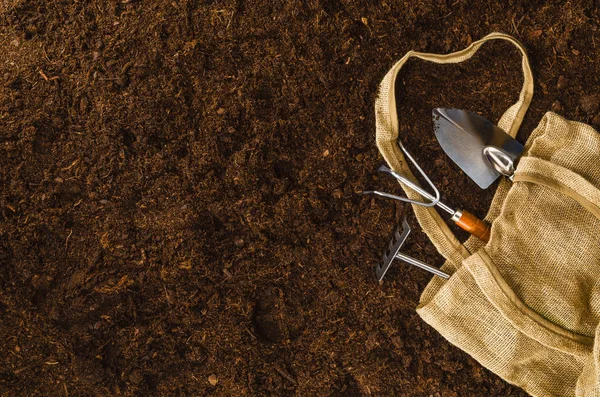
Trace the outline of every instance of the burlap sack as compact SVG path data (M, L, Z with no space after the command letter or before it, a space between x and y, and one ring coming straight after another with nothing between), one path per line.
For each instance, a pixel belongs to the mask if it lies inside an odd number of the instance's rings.
M442 268L453 275L447 281L434 277L423 293L417 311L422 318L452 343L465 351L490 370L534 396L600 396L600 349L598 345L600 310L600 189L600 135L588 125L567 120L549 111L531 134L517 167L513 184L505 179L499 184L486 220L492 224L491 237L487 245L472 237L462 246L434 208L414 207L418 221L439 251L448 260ZM523 54L524 86L517 103L507 110L498 125L511 135L515 136L533 95L533 80L526 54L521 44L509 36L494 32L457 53L439 55L410 52L391 69L382 81L376 105L377 145L391 168L414 179L396 143L399 131L394 92L394 83L398 72L408 58L415 57L438 63L460 62L471 57L485 41L499 39L512 42ZM419 198L409 189L404 189L410 198Z

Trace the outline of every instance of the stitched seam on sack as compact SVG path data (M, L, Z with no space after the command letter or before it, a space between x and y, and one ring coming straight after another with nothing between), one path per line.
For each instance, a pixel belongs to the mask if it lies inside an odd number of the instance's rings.
M555 180L539 176L521 174L520 176L515 175L514 182L526 182L541 185L563 194L569 197L578 203L587 210L593 214L596 218L600 219L600 208L594 203L567 186L562 184L556 184Z
M600 219L600 207L591 200L575 191L573 188L552 178L534 173L521 171L515 174L514 182L532 183L544 186L569 197L578 203L584 208L594 215L596 218ZM598 190L594 185L590 183L578 174L575 173L578 176L593 189ZM573 174L572 171L567 170L569 174Z
M526 320L530 320L534 326L539 326L549 333L556 337L566 339L570 342L580 345L587 351L594 343L594 338L579 334L563 328L556 324L546 319L523 303L522 301L512 290L510 286L504 279L498 270L493 260L483 248L477 254L482 260L485 265L485 268L493 280L494 285L498 287L499 291L503 294L505 301L522 314ZM539 340L523 330L522 327L517 326L512 316L507 316L508 320L520 330L537 341L552 348L556 348L555 343L544 343L545 341ZM493 304L499 308L502 313L506 312L500 309L503 305L489 297L482 288L484 293ZM474 277L479 284L480 278ZM568 353L575 353L573 350Z

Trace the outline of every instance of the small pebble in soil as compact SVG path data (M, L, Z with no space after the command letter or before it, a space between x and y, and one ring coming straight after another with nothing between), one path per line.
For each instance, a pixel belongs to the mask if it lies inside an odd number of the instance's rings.
M589 115L592 114L597 113L598 110L600 106L600 95L594 94L593 95L589 95L582 97L580 102L582 110Z
M592 119L591 123L596 126L600 126L600 113L598 114Z
M554 112L561 112L563 109L562 104L557 100L558 101L554 101L551 106L551 110Z
M559 76L557 84L557 88L560 90L562 90L568 87L569 83L569 79L561 75L562 76Z
M218 382L218 379L216 375L213 374L208 377L208 381L212 386L216 386Z

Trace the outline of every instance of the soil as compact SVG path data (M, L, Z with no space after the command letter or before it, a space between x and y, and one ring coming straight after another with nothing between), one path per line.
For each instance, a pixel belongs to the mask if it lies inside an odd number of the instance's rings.
M359 1L123 1L5 0L0 4L0 390L2 396L266 396L525 396L524 392L495 376L424 323L414 310L431 275L397 262L380 285L373 272L398 221L406 214L414 229L404 252L439 267L444 261L417 226L411 210L393 202L356 194L372 187L399 194L398 184L375 171L383 161L375 147L374 101L378 84L390 67L408 50L449 53L495 30L512 34L527 46L536 82L534 99L518 138L523 143L544 113L551 109L570 119L600 125L599 101L600 15L595 2L517 1L502 2L430 1L381 2ZM496 186L481 192L441 151L432 134L431 109L438 106L468 109L496 121L517 98L522 83L519 54L508 44L492 43L465 64L440 66L411 60L399 78L399 108L404 141L440 188L445 201L484 216Z

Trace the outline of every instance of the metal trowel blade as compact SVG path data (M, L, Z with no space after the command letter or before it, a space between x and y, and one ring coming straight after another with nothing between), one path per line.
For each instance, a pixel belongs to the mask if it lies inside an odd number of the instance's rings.
M489 187L501 174L494 169L484 155L483 150L489 146L497 148L506 154L514 163L523 152L524 146L491 122L477 114L458 109L450 109L438 108L433 110L433 119L436 138L447 155L472 179L483 189Z

